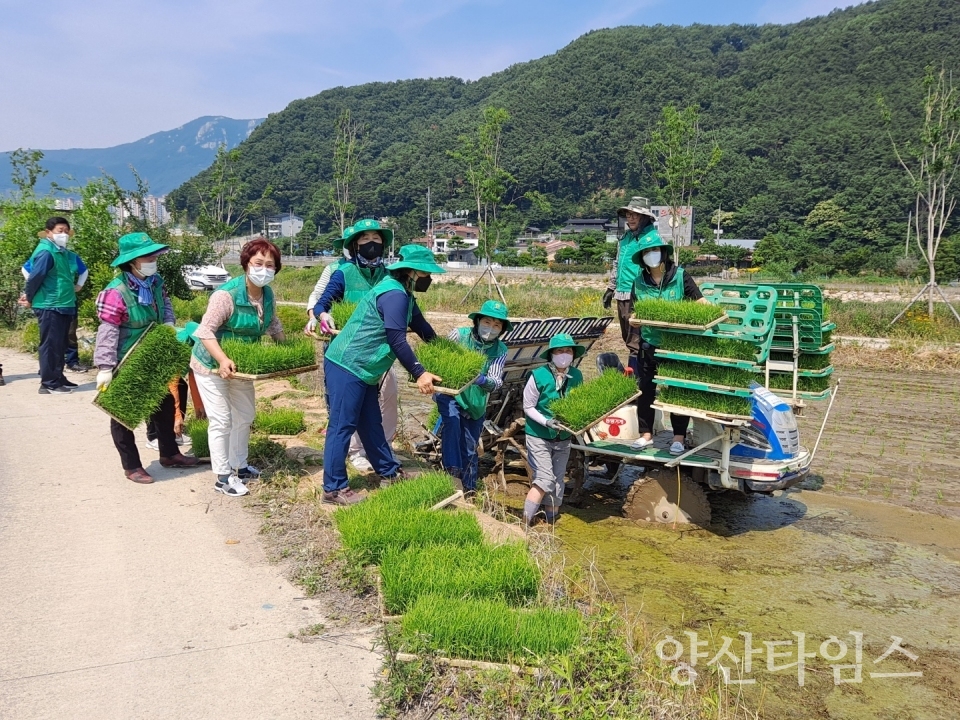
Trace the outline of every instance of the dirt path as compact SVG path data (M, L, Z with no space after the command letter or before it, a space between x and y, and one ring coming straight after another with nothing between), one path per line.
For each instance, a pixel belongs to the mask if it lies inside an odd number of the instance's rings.
M237 502L212 491L210 471L163 470L154 451L141 449L144 465L159 481L147 487L124 479L105 416L91 405L94 375L74 376L82 388L70 396L38 396L35 358L0 348L7 386L0 388L0 615L0 718L303 718L358 719L375 717L370 688L381 659L371 651L372 629L330 631L308 645L290 637L305 627L325 622L325 614L336 610L303 597L264 556L257 536L259 521Z

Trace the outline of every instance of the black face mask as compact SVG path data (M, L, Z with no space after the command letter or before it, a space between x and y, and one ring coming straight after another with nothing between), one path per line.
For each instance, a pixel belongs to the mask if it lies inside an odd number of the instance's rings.
M369 242L358 246L357 251L360 256L367 260L371 260L382 257L383 253L383 246L381 243Z
M414 284L414 291L419 292L423 292L427 291L430 286L432 282L432 276L428 275L427 276L418 278Z

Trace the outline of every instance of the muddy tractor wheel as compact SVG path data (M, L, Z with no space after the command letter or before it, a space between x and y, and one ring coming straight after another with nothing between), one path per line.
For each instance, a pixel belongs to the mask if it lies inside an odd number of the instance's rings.
M692 524L700 526L709 525L711 517L711 508L705 491L700 485L688 478L680 477L679 484L675 470L663 472L652 472L637 480L629 489L623 508L623 515L628 519L645 522L665 524Z

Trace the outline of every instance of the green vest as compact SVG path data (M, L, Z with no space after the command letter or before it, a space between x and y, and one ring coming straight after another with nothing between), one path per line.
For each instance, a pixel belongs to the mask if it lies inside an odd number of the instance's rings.
M485 374L491 365L500 357L507 353L507 346L498 339L488 343L479 342L474 336L472 327L460 327L458 331L458 342L471 349L483 353L486 357L481 373ZM455 400L471 419L476 420L482 418L485 414L490 391L483 387L472 384L456 396Z
M378 267L371 270L361 268L354 262L345 262L337 268L344 276L345 285L343 301L353 303L357 303L381 281L386 274L386 270L382 264Z
M646 282L642 273L638 275L635 285L634 293L637 300L644 299L661 299L673 301L681 301L685 298L684 289L684 269L678 266L672 280L661 288ZM642 326L641 335L644 341L656 347L660 344L661 334L657 328Z
M413 318L414 299L396 279L388 275L362 298L350 319L330 344L325 354L325 358L371 385L376 385L397 359L388 342L384 323L377 309L377 299L388 291L400 290L408 296L407 323Z
M261 320L254 305L249 300L246 283L246 275L242 275L227 282L219 289L229 293L232 297L234 308L232 315L224 325L215 332L218 342L224 339L237 339L247 343L256 342L264 335L274 316L274 298L272 289L268 286L263 287L263 316ZM194 344L192 353L202 365L210 369L214 369L215 361L201 341Z
M39 254L43 252L50 252L54 262L54 267L47 275L31 302L32 308L37 309L72 308L76 306L76 297L75 284L79 271L79 267L76 254L69 250L61 249L54 243L48 239L42 239L30 257L30 261L34 262Z
M580 385L583 380L582 374L577 368L571 367L567 369L567 378L559 391L556 387L556 380L549 366L545 365L534 369L531 374L539 393L539 398L536 408L546 419L553 419L553 414L548 407L550 402L565 396L572 389ZM549 428L526 417L525 433L534 437L549 440L565 440L570 437L570 433Z
M161 323L163 316L163 280L158 276L153 287L153 303L149 306L142 305L138 300L138 296L129 288L125 272L107 284L106 289L116 289L125 303L128 318L120 327L118 354L118 362L122 359L133 345L142 335L151 323Z

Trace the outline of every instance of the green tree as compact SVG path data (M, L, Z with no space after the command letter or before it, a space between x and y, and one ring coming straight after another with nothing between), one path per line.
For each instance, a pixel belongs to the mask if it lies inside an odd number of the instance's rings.
M364 149L366 140L364 125L351 117L350 109L346 109L338 116L334 140L333 165L333 178L329 190L329 199L333 212L333 218L342 233L348 224L352 224L356 207L354 200L360 169L359 158Z
M296 236L296 240L299 246L304 250L304 254L309 255L315 249L317 249L318 239L318 232L316 224L311 218L307 218L304 222L302 229Z
M238 147L228 151L225 145L219 145L214 163L206 174L193 182L193 189L198 200L197 228L213 242L221 242L234 235L249 218L258 214L265 201L272 193L272 188L268 185L258 199L251 201L247 200L248 192L248 184L243 179L239 170L241 152ZM225 247L221 247L221 252L226 252Z
M32 151L20 149L12 152L10 156L11 178L16 190L8 197L0 197L0 255L19 266L27 260L37 245L39 232L44 229L46 220L54 214L52 198L38 196L35 189L37 180L46 173L40 163L43 157L42 151Z

